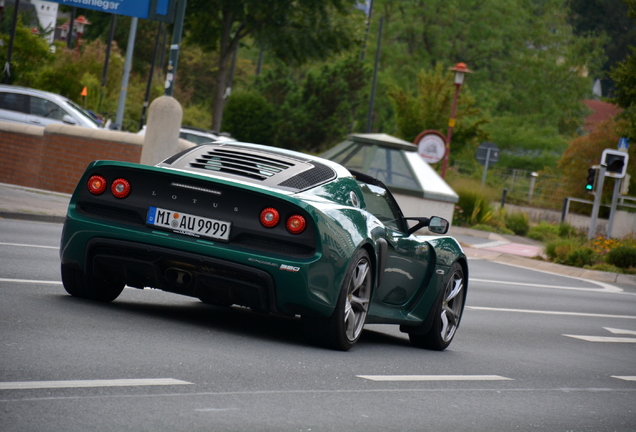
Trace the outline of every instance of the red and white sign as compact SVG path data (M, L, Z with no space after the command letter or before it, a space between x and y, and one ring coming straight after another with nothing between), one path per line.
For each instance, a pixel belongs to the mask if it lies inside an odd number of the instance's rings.
M418 154L428 163L436 163L443 159L446 149L446 139L440 132L433 130L428 130L419 134L414 141L414 144L418 146Z

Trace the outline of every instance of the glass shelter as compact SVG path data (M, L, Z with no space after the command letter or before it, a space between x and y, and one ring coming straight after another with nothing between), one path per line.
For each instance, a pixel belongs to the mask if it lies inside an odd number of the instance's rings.
M339 163L348 168L354 169L372 176L386 184L392 191L406 216L440 216L452 221L454 206L459 197L431 166L420 157L414 144L386 134L353 134L348 136L347 140L325 152L321 156Z

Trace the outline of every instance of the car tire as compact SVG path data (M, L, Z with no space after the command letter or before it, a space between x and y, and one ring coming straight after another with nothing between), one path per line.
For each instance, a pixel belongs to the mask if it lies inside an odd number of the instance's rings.
M444 350L450 345L460 323L464 307L466 291L466 283L462 266L458 263L454 263L444 283L444 287L433 310L434 315L432 324L430 328L426 333L420 334L413 332L409 333L409 338L412 344L417 347L440 351Z
M348 268L340 291L339 298L334 311L329 318L303 317L303 323L306 331L312 342L337 350L346 351L353 347L360 337L365 323L370 303L372 284L372 266L367 252L361 248L353 257Z
M111 302L119 296L125 287L124 283L120 281L93 277L88 276L78 269L67 265L61 265L61 271L62 281L65 289L69 294L76 297L104 302Z

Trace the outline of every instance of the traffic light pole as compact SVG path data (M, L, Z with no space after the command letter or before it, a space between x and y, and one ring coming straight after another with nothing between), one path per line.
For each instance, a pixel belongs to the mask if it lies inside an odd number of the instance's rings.
M611 205L610 214L607 227L607 237L610 238L612 237L613 225L617 206L618 198L620 193L622 178L616 178Z
M597 224L598 214L600 206L604 182L606 170L606 165L602 164L598 172L598 177L597 181L593 207L591 217L590 225L588 233L588 240L593 238L596 232L596 228Z

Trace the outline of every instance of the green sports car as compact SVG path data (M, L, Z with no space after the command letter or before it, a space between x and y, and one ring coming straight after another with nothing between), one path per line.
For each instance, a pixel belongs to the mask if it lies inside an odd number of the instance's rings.
M126 285L137 289L153 288L198 298L203 302L219 306L242 305L258 312L300 317L311 342L338 350L348 350L359 340L365 323L399 324L414 345L442 351L450 344L459 325L465 304L468 276L467 259L456 239L444 235L448 230L448 221L439 217L405 217L388 189L378 180L325 159L291 151L253 144L219 142L193 147L153 166L99 160L88 165L71 199L61 241L61 274L65 290L73 296L107 302L115 300ZM416 235L425 226L436 236Z

